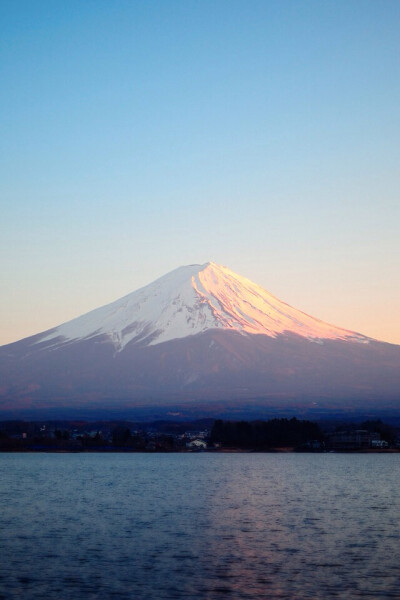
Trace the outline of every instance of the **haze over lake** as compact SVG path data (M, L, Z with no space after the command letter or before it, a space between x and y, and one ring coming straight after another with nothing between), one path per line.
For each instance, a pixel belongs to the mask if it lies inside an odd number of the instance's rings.
M399 562L400 558L399 488L400 484L400 455L292 454L0 454L1 507L0 520L0 597L10 599L87 599L208 598L256 599L398 598L400 594Z

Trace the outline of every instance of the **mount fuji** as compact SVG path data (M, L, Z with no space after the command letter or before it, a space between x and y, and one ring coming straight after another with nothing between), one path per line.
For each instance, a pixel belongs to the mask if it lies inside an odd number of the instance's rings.
M214 413L227 407L269 407L281 411L293 406L300 410L318 406L321 410L396 409L400 407L400 346L377 341L358 333L325 323L286 304L256 284L224 267L211 263L180 267L148 285L118 300L47 331L0 348L0 415L30 415L37 411L59 411L64 415L78 411L117 411L121 414L135 408L185 406L201 414Z

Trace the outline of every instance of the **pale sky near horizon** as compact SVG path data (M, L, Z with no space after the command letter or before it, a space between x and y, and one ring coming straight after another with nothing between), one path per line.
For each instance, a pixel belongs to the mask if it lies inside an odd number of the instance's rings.
M96 0L57 2L37 0L2 0L0 7L0 147L1 151L0 310L0 344L11 342L59 324L129 293L182 264L218 262L258 283L289 304L325 321L400 345L400 3L396 0L369 1L167 0L152 1Z

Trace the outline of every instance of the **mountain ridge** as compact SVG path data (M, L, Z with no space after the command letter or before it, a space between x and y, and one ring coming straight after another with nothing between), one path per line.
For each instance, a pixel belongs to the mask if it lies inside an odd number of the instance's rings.
M75 340L107 335L117 351L122 351L129 342L152 345L205 332L210 329L221 329L238 331L243 334L262 334L274 337L280 334L290 332L315 341L326 339L345 339L368 343L370 337L332 325L296 309L282 301L260 286L225 267L212 262L201 265L190 265L177 268L147 285L109 304L102 306L39 335L41 343L53 340L55 345Z
M316 403L324 409L347 410L362 406L400 408L400 346L377 341L357 333L327 324L290 306L250 281L215 263L178 268L139 290L55 328L4 346L0 347L0 413L14 411L17 416L36 409L95 410L126 410L130 407L169 406L175 403L201 407L221 404L250 406L255 402L284 410L290 403L300 407Z

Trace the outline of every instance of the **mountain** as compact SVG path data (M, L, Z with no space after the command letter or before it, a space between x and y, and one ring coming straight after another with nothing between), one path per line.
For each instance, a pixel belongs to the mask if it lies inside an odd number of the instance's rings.
M323 410L351 410L364 407L397 409L400 404L400 346L379 342L360 334L325 323L286 304L256 284L224 267L213 263L181 267L129 295L50 330L0 348L0 413L27 414L36 410L121 410L150 406L187 406L214 413L218 407L267 406L280 410L290 407L318 406Z

